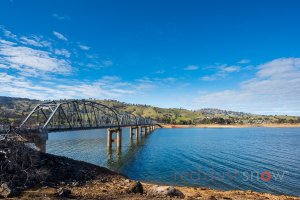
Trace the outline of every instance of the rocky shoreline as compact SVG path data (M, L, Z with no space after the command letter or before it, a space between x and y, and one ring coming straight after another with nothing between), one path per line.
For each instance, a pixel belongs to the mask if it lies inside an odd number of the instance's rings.
M137 181L128 179L126 176L112 171L106 168L84 162L40 152L30 148L21 140L16 141L16 137L6 137L0 139L0 165L1 169L0 174L0 197L4 198L27 199L128 199L202 199L212 200L221 199L266 199L277 200L281 199L290 200L299 200L299 197L295 197L282 195L280 196L264 193L259 193L251 191L221 191L204 188L182 187L165 186L146 183L141 183Z

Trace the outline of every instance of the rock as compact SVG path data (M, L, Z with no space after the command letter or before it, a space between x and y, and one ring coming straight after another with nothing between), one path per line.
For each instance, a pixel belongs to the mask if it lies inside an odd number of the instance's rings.
M128 189L127 190L128 193L138 193L143 194L143 188L142 184L138 181L136 182L134 182L130 184Z
M209 196L207 200L216 200L218 199L214 196L210 196L210 198Z
M77 187L81 184L78 183L80 182L74 181L71 183L72 186Z
M66 185L67 184L63 181L62 181L58 184L62 185Z
M71 190L64 188L59 188L57 191L57 195L61 197L65 197L68 198L70 196L71 192Z
M19 194L18 191L11 187L6 183L2 183L4 184L1 184L0 189L0 197L9 198L16 196Z
M168 197L178 197L183 198L185 197L183 193L179 190L171 186L153 186L148 190L147 194L151 196Z
M131 180L127 179L126 178L125 183L130 183L130 181Z

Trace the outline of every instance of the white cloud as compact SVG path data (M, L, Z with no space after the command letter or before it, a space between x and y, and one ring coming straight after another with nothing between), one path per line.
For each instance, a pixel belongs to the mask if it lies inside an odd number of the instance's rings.
M216 71L215 73L211 75L207 75L200 78L201 80L206 81L212 81L217 80L221 78L223 78L227 76L231 73L238 72L240 71L240 66L229 66L225 64L222 65L220 65L212 68L216 69Z
M53 30L53 34L59 39L64 41L68 41L68 39L62 34L58 32L54 31Z
M102 64L106 67L112 66L113 64L114 63L110 60L104 60L106 61L102 61Z
M216 80L217 77L213 76L205 76L201 77L201 80L206 81L211 81Z
M51 43L47 41L42 40L40 37L36 36L27 37L25 36L21 36L19 39L20 43L27 45L39 47L51 47Z
M238 90L227 90L203 94L195 100L194 107L214 107L224 109L251 112L261 114L278 114L276 113L295 115L300 115L300 58L279 58L281 59L276 59L258 66L258 71L253 79L242 82Z
M3 28L5 27L0 25L0 29L3 33L5 37L12 39L16 39L18 37L10 31L5 28Z
M37 76L42 74L48 73L69 74L72 70L69 61L62 59L55 58L50 52L39 50L24 46L19 46L13 43L6 42L0 41L0 64L12 69L18 70L20 72L24 75L29 76Z
M238 64L247 64L251 62L249 59L243 59L239 61L238 60Z
M81 45L78 45L81 50L85 50L86 51L90 49L90 47L85 45L79 44Z
M4 72L0 72L0 91L1 95L13 96L20 97L40 99L44 100L47 99L55 99L94 98L102 99L109 98L116 98L128 95L135 95L144 91L138 89L140 83L132 84L122 81L119 77L109 76L105 76L98 80L94 81L80 81L60 80L59 82L55 81L47 81L45 86L45 81L38 82L34 82L28 78L24 77L17 77L13 75L10 75ZM140 88L144 90L146 88Z
M72 71L77 71L71 66L71 62L69 58L72 54L69 50L62 48L56 48L49 42L42 40L42 37L38 37L33 35L27 36L15 37L12 42L6 38L11 38L12 32L6 32L2 34L6 39L0 39L0 95L26 97L30 98L47 99L76 98L115 98L144 92L141 88L143 84L135 80L135 84L122 81L119 77L111 76L105 76L97 80L92 81L86 80L78 80L64 77L67 75L72 75ZM100 60L97 55L89 59L101 67L114 65L110 59ZM72 43L77 46L77 43Z
M68 15L62 14L53 13L52 15L55 19L60 20L71 20L71 19Z
M192 71L193 70L197 70L199 67L195 65L190 65L186 67L185 66L184 70Z
M229 72L227 73L237 72L241 69L240 68L239 66L225 66L221 68L220 67L220 72L224 72L226 73Z
M159 70L154 72L156 74L164 74L166 72L163 70Z
M65 57L68 58L72 55L71 54L67 49L55 49L54 51L56 55L60 55Z

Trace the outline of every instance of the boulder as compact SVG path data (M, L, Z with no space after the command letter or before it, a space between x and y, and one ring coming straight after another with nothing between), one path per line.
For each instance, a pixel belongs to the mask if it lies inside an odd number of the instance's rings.
M209 196L207 200L216 200L218 199L214 196Z
M183 198L185 197L183 193L179 190L175 188L172 186L154 186L150 188L147 193L150 196L167 197L176 197Z
M68 198L71 194L71 190L64 188L59 188L57 191L57 196L61 197L65 197Z
M128 193L138 193L143 194L143 188L142 184L138 181L134 182L132 182L129 186L127 190Z
M8 185L7 183L3 183L2 185L1 183L0 190L0 197L9 198L13 197L18 195L18 194L17 190L16 190Z

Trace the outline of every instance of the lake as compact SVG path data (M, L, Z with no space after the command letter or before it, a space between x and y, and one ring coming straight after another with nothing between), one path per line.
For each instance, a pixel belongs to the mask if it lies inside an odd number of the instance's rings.
M46 145L46 152L92 163L101 166L105 166L113 170L118 171L134 179L148 182L171 185L194 186L225 190L233 190L237 189L300 196L300 128L197 128L175 129L157 129L149 135L137 141L129 139L129 129L124 127L122 137L122 148L118 150L115 146L109 151L106 146L106 129L95 130L49 133Z

